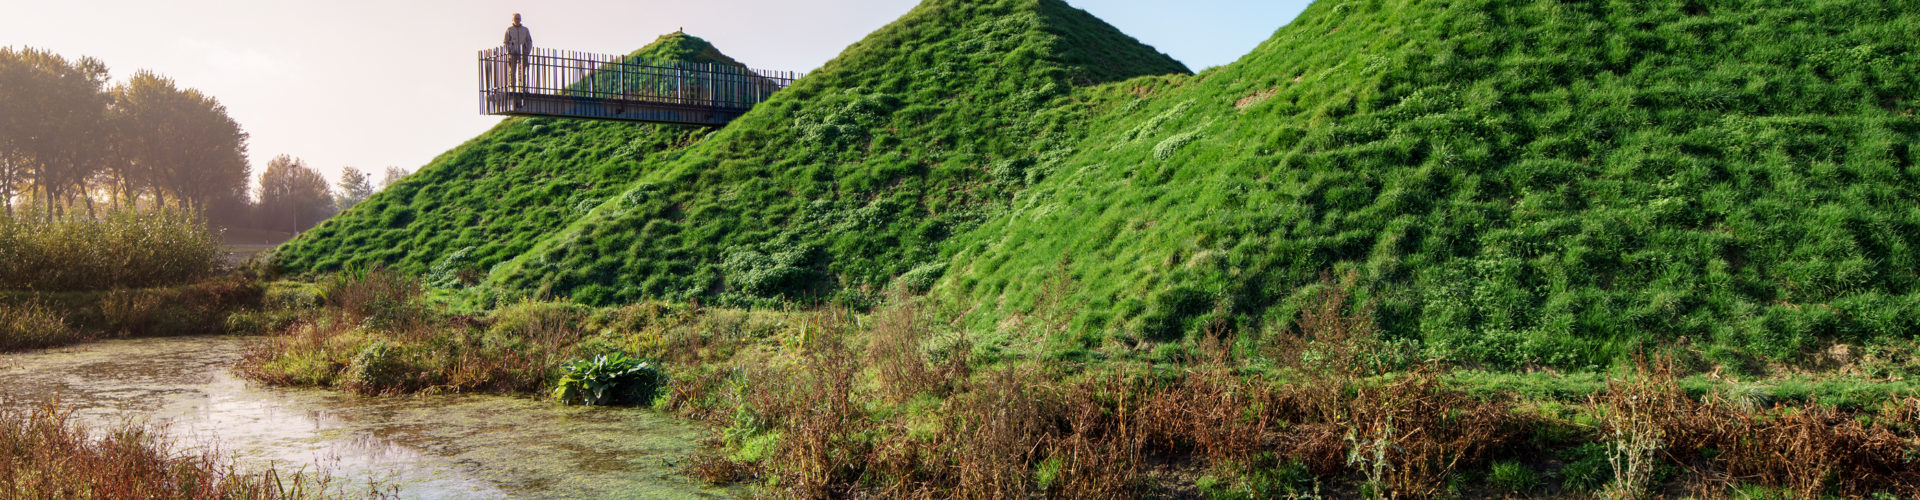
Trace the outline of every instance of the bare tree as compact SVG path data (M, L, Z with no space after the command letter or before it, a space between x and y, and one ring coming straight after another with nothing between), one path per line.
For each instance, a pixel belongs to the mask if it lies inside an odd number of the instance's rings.
M393 185L411 173L407 170L394 166L390 166L385 168L384 176L381 182L380 189L385 189Z

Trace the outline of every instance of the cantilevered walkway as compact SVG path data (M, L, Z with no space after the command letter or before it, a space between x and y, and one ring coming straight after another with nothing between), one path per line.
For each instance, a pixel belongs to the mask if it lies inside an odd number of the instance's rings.
M482 113L493 115L557 117L716 126L723 126L799 78L797 73L760 71L732 65L631 59L626 57L536 48L521 61L514 61L503 46L479 52Z

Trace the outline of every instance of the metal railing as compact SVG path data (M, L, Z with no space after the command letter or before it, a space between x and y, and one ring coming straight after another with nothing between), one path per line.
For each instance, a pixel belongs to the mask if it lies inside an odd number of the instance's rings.
M481 108L484 114L554 116L722 125L799 79L800 73L761 71L734 65L633 59L629 57L538 48L522 56L510 55L504 46L480 51Z

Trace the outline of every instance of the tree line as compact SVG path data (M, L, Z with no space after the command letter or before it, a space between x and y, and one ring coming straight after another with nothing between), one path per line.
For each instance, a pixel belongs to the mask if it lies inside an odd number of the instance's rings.
M80 212L89 215L116 209L176 208L202 214L215 225L289 232L301 231L370 195L374 189L367 173L348 167L336 190L319 173L299 159L282 155L269 162L256 197L249 196L251 173L247 144L248 136L217 99L150 70L137 71L124 82L112 83L106 63L91 57L68 58L43 49L0 47L0 202L8 216L24 210L52 217ZM407 172L389 167L384 186Z

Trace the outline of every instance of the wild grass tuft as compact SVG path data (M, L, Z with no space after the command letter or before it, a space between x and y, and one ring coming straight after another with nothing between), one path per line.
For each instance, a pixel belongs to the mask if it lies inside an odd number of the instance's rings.
M26 302L14 304L0 303L0 352L48 347L73 342L81 335L68 328L59 315L45 306L36 302Z
M181 451L150 428L132 425L97 430L72 421L72 410L52 402L31 411L0 408L0 498L150 498L293 499L334 497L328 490L326 477L297 472L290 475L273 468L255 471L241 469L212 452Z
M222 251L218 237L197 215L171 210L148 211L112 211L95 218L83 216L49 216L31 213L0 214L0 289L51 292L159 287L182 284L212 276L221 267Z

